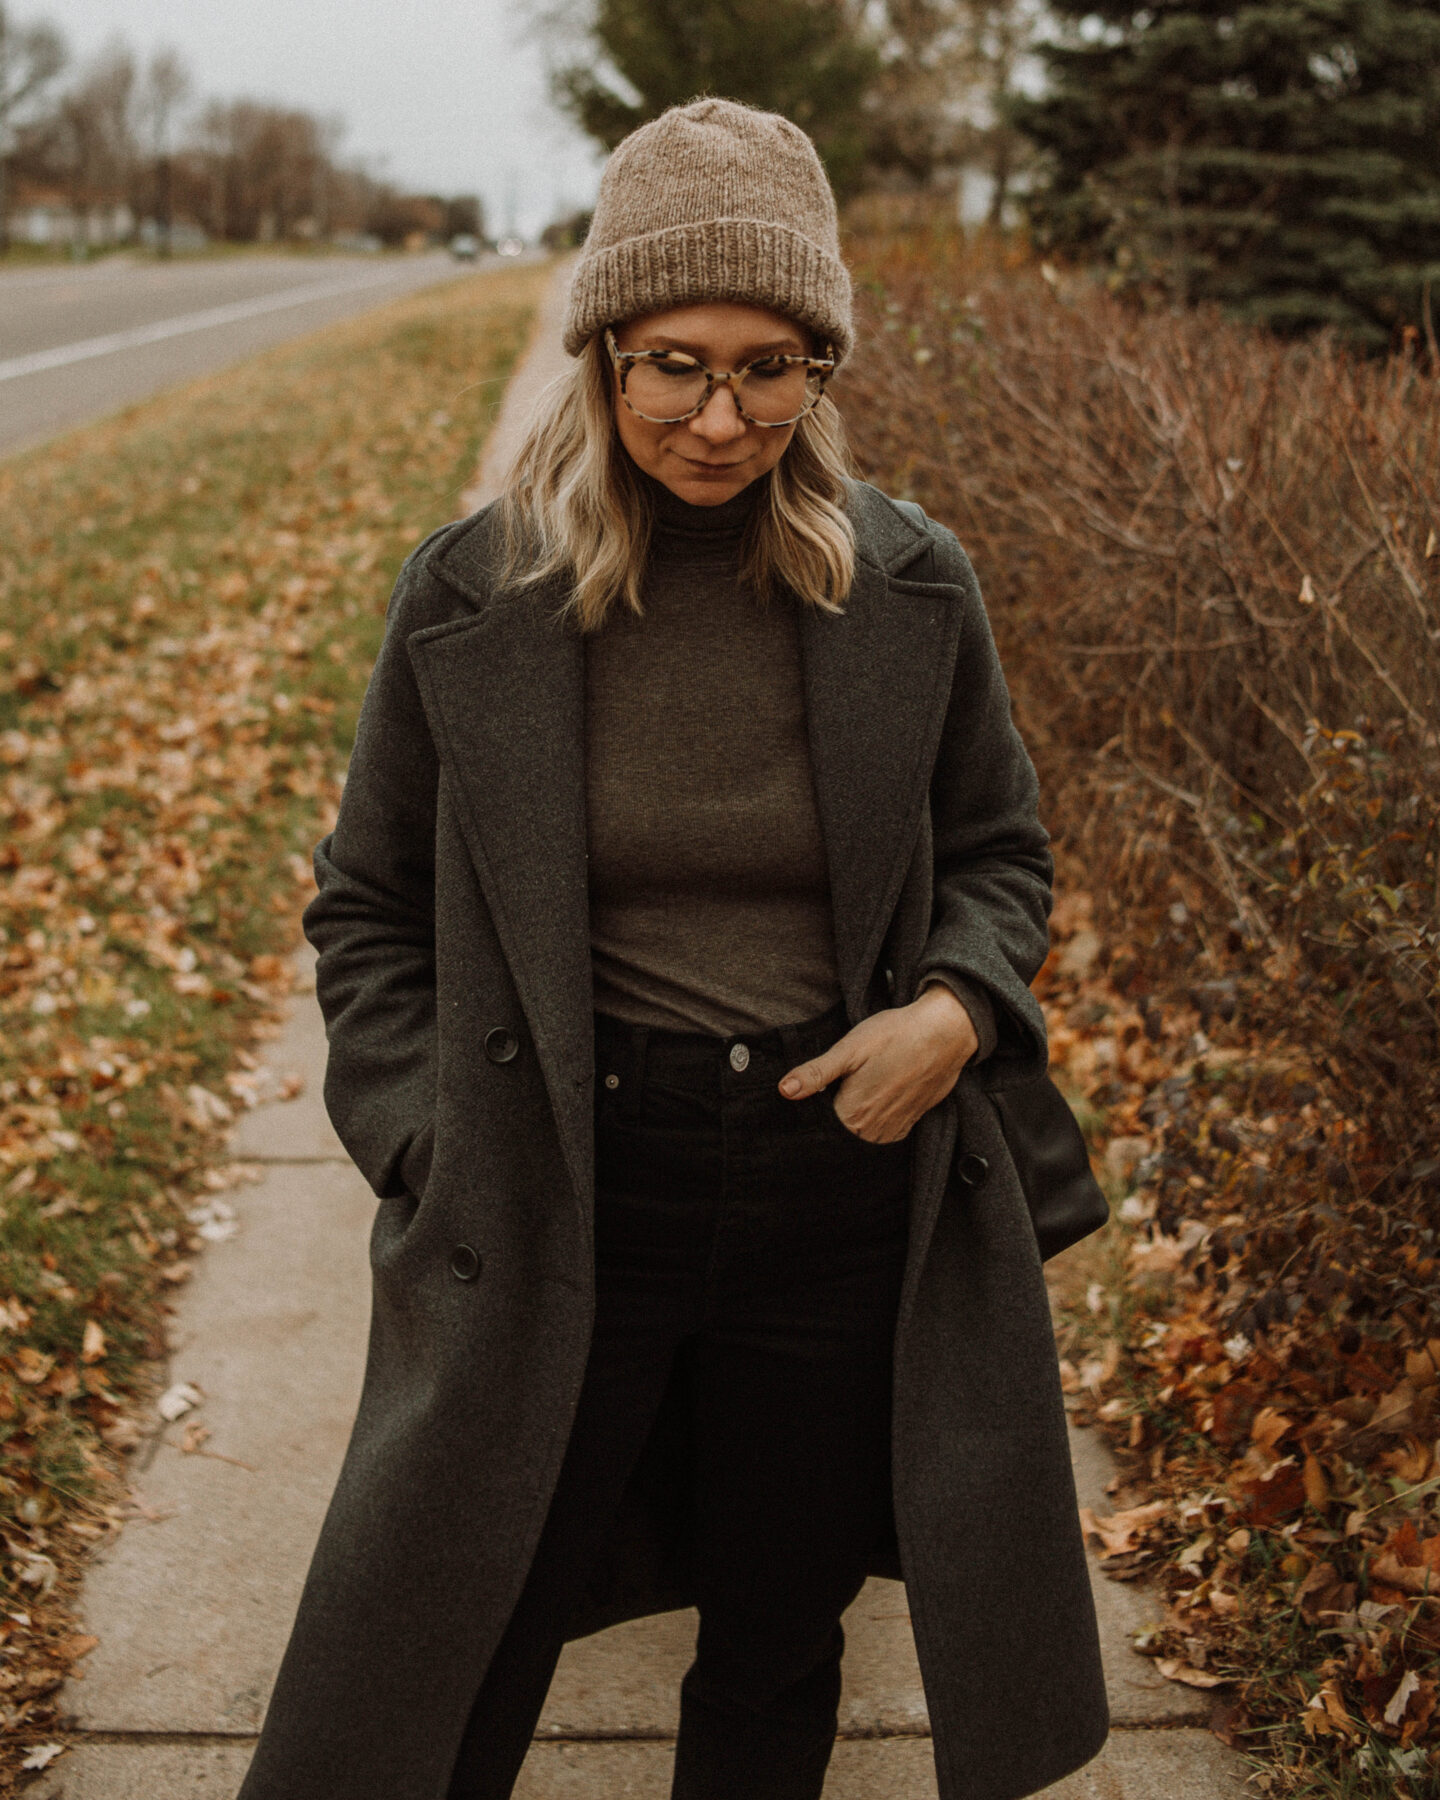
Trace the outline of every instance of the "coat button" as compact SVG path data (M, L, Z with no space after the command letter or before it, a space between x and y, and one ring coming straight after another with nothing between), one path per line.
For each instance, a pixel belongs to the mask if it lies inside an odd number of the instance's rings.
M988 1175L990 1166L987 1159L978 1153L971 1151L961 1156L956 1166L956 1172L961 1182L972 1188L977 1188L982 1185Z
M515 1033L504 1027L494 1027L486 1035L484 1041L485 1052L491 1061L497 1064L507 1064L518 1055L521 1043Z
M474 1281L481 1272L482 1260L480 1254L472 1247L466 1244L459 1244L453 1249L450 1260L451 1272L461 1281Z

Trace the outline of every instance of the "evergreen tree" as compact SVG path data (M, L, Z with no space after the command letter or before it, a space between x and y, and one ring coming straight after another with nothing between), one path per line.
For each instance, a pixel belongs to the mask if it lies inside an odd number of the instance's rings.
M786 115L813 136L834 185L842 196L858 184L866 158L869 130L864 101L878 75L879 58L858 6L847 0L599 0L587 29L590 55L561 67L553 78L558 99L584 129L608 148L668 107L707 94L741 101Z
M1111 260L1117 279L1161 284L1181 299L1214 298L1232 310L1290 332L1331 324L1352 340L1376 349L1391 342L1398 326L1429 324L1429 287L1440 289L1440 0L1161 0L1140 9L1116 0L1051 0L1062 29L1045 50L1050 78L1047 96L1015 104L1014 118L1046 151L1050 179L1032 199L1032 220L1042 244L1100 250Z

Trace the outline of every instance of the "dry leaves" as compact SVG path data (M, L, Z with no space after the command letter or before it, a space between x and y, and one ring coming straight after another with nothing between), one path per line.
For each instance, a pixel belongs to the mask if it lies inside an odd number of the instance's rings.
M1397 1233L1370 1239L1330 1179L1338 1163L1363 1172L1371 1148L1335 1105L1307 1061L1278 1044L1202 1030L1196 1010L1125 992L1123 953L1093 956L1085 900L1071 893L1056 911L1057 949L1040 980L1061 1079L1073 1081L1125 1148L1111 1166L1128 1171L1118 1207L1129 1245L1113 1266L1130 1288L1125 1314L1093 1277L1076 1296L1062 1331L1062 1382L1076 1420L1110 1430L1122 1467L1115 1512L1081 1520L1113 1577L1157 1579L1169 1610L1143 1646L1167 1680L1231 1695L1222 1714L1225 1739L1243 1749L1261 1741L1355 1760L1376 1795L1424 1794L1416 1775L1439 1750L1435 1690L1440 1651L1440 1327L1429 1307L1375 1305L1386 1290L1371 1274L1375 1260L1393 1253ZM1083 937L1085 977L1061 977L1071 937Z
M224 1161L225 1139L244 1108L298 1091L298 1077L257 1077L256 1045L293 982L289 957L311 881L309 851L330 821L395 568L423 534L452 515L493 409L495 387L546 272L535 268L421 296L0 467L0 1532L0 1577L13 1617L0 1631L6 1673L27 1672L0 1693L0 1794L6 1793L21 1749L50 1728L73 1575L85 1544L83 1498L104 1490L111 1459L199 1404L198 1390L181 1382L159 1397L145 1387L147 1368L165 1351L164 1314L201 1249L232 1236L240 1221L230 1191L259 1173ZM190 1421L184 1447L212 1455Z

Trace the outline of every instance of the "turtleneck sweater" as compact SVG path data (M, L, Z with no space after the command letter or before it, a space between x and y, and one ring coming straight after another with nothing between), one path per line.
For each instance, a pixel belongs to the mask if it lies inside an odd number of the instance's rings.
M839 1001L828 872L809 758L796 601L786 596L761 604L740 579L742 542L760 484L715 507L691 506L651 480L656 520L642 594L643 616L619 609L586 642L586 750L591 940L595 1009L633 1024L727 1036L814 1018Z

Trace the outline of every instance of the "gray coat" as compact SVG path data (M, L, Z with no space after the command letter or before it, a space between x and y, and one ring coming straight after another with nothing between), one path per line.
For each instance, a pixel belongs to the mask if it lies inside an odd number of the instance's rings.
M373 1302L368 1365L359 1413L242 1800L442 1800L469 1706L524 1581L560 1465L582 1379L592 1318L593 1050L584 810L581 639L556 617L563 590L508 591L497 578L498 523L493 509L436 533L409 559L394 592L335 830L315 851L319 892L305 914L330 1041L325 1100L343 1142L381 1199L372 1232ZM928 1706L942 1800L1007 1800L1039 1790L1091 1758L1105 1741L1107 1713L1046 1296L1034 1234L989 1092L1044 1066L1044 1023L1028 987L1046 951L1050 866L1032 766L1017 735L976 580L954 537L857 482L850 493L860 561L843 615L805 611L801 642L814 778L831 876L838 966L851 1020L913 995L921 971L941 966L985 987L997 1005L998 1051L914 1129L912 1236L895 1352L894 1511ZM657 1434L576 1631L685 1603L683 1568L666 1522L664 1432ZM975 1190L953 1179L956 1157L970 1150L988 1159L989 1177Z

